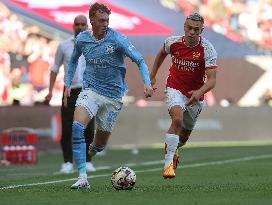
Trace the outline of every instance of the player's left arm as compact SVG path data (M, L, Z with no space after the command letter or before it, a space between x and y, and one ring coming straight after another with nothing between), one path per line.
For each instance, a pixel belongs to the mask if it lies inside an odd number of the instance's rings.
M201 88L197 90L193 90L189 92L191 95L191 97L187 103L187 105L192 105L199 101L200 98L206 93L214 88L216 84L216 69L206 69L206 81Z
M153 89L151 85L151 83L149 71L147 66L142 55L127 38L128 37L122 36L121 37L120 44L126 56L128 56L132 61L136 63L139 69L141 76L143 80L144 86L144 91L145 97L151 97L153 94Z
M190 91L191 97L187 103L187 105L191 105L194 104L199 101L200 98L206 93L215 87L216 83L216 75L217 67L218 67L216 62L217 60L217 54L214 48L210 42L206 41L204 48L205 68L206 80L202 87L200 89L196 90Z

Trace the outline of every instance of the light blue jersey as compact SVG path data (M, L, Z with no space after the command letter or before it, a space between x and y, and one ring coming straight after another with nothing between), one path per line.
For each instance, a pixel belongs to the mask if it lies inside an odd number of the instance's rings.
M77 37L73 53L71 57L68 69L68 74L66 78L66 85L70 87L76 68L79 57L83 52L86 62L86 68L83 77L83 88L89 88L101 95L116 99L121 99L128 88L125 79L126 70L125 57L127 56L138 65L143 81L145 85L151 85L148 69L143 57L135 47L131 43L126 36L110 28L109 27L106 35L102 40L97 40L89 30L81 32Z

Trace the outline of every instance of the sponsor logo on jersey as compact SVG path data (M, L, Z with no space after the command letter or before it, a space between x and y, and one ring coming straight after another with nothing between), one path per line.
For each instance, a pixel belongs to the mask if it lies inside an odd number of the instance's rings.
M92 59L88 58L85 58L86 62L87 62L93 66L95 68L107 68L107 66L109 63L110 62L106 59L96 58L90 58Z
M83 100L88 99L88 96L89 95L85 94L80 98Z
M197 62L195 62L188 60L181 59L175 58L173 55L172 60L172 61L176 68L179 70L194 72L196 71L196 69L201 65Z

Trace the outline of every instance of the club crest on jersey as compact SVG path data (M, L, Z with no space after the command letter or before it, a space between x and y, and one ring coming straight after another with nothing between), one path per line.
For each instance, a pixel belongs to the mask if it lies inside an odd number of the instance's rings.
M81 98L83 100L84 100L88 99L88 95L84 94Z
M177 56L181 54L181 52L179 51L175 51L173 54Z
M196 51L197 52L193 52L193 59L195 60L199 59L200 55L201 55L200 52Z
M112 45L108 45L106 48L106 49L105 53L108 54L115 52L114 51L114 47Z

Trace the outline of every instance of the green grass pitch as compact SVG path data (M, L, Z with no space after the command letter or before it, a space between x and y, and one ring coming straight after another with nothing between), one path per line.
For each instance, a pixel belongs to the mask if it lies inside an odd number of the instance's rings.
M235 143L221 144L207 143L194 146L193 142L188 144L181 152L182 163L176 172L176 178L171 180L165 180L162 176L162 167L163 149L157 147L139 149L139 153L135 155L128 149L110 149L105 156L96 156L94 161L95 165L101 169L93 173L88 173L91 190L70 190L70 185L76 180L77 174L60 175L55 172L60 168L61 160L61 153L57 151L40 152L39 161L38 165L28 166L24 165L0 166L0 203L4 205L24 205L43 205L55 204L59 205L92 204L106 205L125 204L142 204L167 205L172 204L197 205L201 205L205 204L210 205L216 204L221 205L272 205L272 147L271 143L266 143L260 144L256 143L240 144ZM137 176L136 184L133 190L129 191L117 191L111 186L110 177L112 171L122 165L127 165L135 171Z

